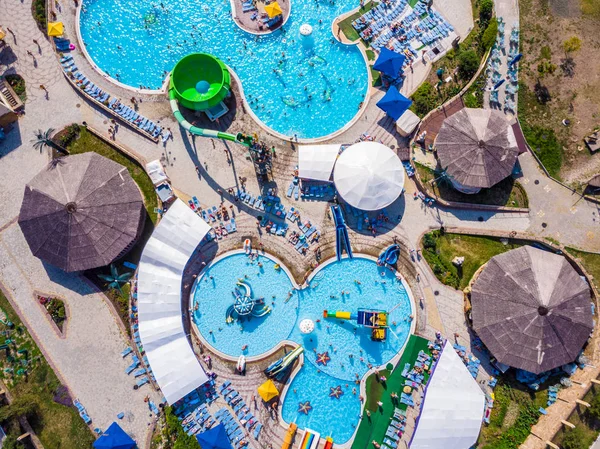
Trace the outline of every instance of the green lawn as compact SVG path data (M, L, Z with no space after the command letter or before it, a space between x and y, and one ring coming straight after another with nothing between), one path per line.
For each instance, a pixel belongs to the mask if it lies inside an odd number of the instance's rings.
M581 263L589 274L593 277L593 282L596 288L600 290L600 254L586 252L578 250L571 248L566 248L568 252L577 258L579 258Z
M0 331L9 333L10 339L15 342L13 348L8 351L2 351L0 358L2 365L2 376L17 404L17 408L27 410L26 415L30 423L46 449L89 449L95 438L78 414L75 408L71 406L66 406L54 401L55 395L63 401L68 401L58 379L52 369L41 354L39 349L18 317L4 294L0 290L0 307L14 325L14 329L10 329L4 324L0 324ZM5 447L9 447L7 442L20 435L15 419L10 418L1 424L10 429L8 439L4 442ZM22 368L28 372L23 375L16 374L18 366L14 367L14 375L4 370L10 367L10 357L16 358ZM12 406L0 406L0 413L3 417L10 416ZM26 354L18 354L19 350L27 350ZM24 409L21 403L28 404Z
M424 257L439 280L443 283L458 289L465 289L475 272L493 256L521 246L521 244L510 242L505 245L498 239L490 237L476 236L446 233L442 235L440 231L434 231L425 235L421 243ZM466 258L460 270L454 266L451 262L457 256Z
M339 25L340 28L346 37L353 42L361 38L357 31L356 31L352 25L352 22L379 4L379 2L369 1L371 2L366 3L364 7L359 9L357 12L349 16L340 22Z
M419 163L415 163L416 169L422 182L439 197L447 201L510 207L519 208L528 208L528 200L527 195L523 187L510 176L499 183L488 189L482 189L478 194L464 194L453 188L449 183L444 181L431 183L436 177L434 170Z
M400 395L406 379L401 375L405 363L414 363L418 354L422 350L429 353L427 340L421 337L411 335L397 367L389 374L388 370L380 371L381 375L388 377L385 385L377 381L374 374L369 377L366 382L367 392L367 400L366 409L371 410L371 420L364 414L351 449L371 449L373 440L382 443L386 431L388 427L395 408L390 395L393 391ZM397 407L406 410L407 406L401 404ZM377 401L384 402L380 410ZM430 376L426 375L425 383Z

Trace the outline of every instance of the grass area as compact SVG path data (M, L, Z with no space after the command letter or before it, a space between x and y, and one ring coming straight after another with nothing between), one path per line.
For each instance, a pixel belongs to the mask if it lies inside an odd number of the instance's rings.
M519 87L518 107L519 119L523 133L528 144L538 157L546 169L555 178L560 179L560 172L563 160L563 153L562 144L556 135L553 129L532 123L532 112L546 116L549 111L547 107L538 103L536 95L524 83L520 82Z
M468 284L476 271L492 257L523 245L515 243L504 244L498 239L489 237L444 233L440 231L434 231L424 235L421 245L424 257L439 280L443 283L458 289L464 289ZM456 256L465 258L462 267L458 268L451 263Z
M156 223L157 215L154 210L157 206L157 196L155 192L153 184L146 172L136 161L128 157L88 131L85 127L79 127L79 135L70 142L66 147L70 154L80 154L88 152L95 152L124 166L127 168L131 176L141 190L147 213L153 223Z
M361 38L356 29L352 26L352 22L379 4L379 2L371 1L367 3L355 13L349 16L340 22L339 23L339 27L346 37L348 39L353 42Z
M388 375L388 370L379 372L387 377L387 382L383 384L377 381L374 374L367 379L367 397L366 409L371 412L370 420L365 414L362 419L351 449L363 449L372 448L372 441L382 442L396 406L392 401L390 394L395 391L399 396L404 386L405 378L401 376L405 363L414 363L418 354L422 350L429 353L427 340L411 334L397 367ZM407 406L401 404L396 407L406 410ZM382 401L383 407L379 408L377 401ZM429 376L426 375L425 383Z
M494 391L495 398L494 407L491 412L489 425L482 426L477 446L480 449L517 449L525 440L530 433L532 425L536 423L540 416L539 407L545 407L548 399L547 388L552 382L548 383L535 392L527 389L514 378L511 370L499 378L499 382Z
M2 353L0 359L4 369L11 358L16 358L25 373L17 374L16 366L12 373L2 369L2 376L14 398L13 405L0 407L3 427L11 429L8 439L4 441L5 447L9 447L8 442L21 434L16 419L21 414L25 415L46 449L89 449L95 438L78 414L75 408L71 406L71 399L53 371L41 354L38 348L4 294L0 290L0 307L6 316L14 325L12 329L5 324L0 324L1 329L5 335L15 342L7 351Z
M600 389L592 383L592 387L582 399L584 402L588 402L592 407L582 410L582 408L576 409L567 420L576 426L575 430L562 427L553 439L554 443L565 449L588 449L597 438L600 433Z
M600 290L600 254L586 252L572 248L567 247L566 250L572 255L579 259L581 263L589 274L593 277L592 281L597 289Z
M25 81L20 75L16 74L9 74L5 75L5 79L17 95L22 102L25 103L27 99L26 90L26 86Z
M436 177L435 171L428 167L418 163L414 163L420 178L425 185L439 197L447 201L509 207L520 208L528 208L528 197L523 187L510 176L499 183L488 189L482 189L478 194L465 194L460 192L444 181L436 182L432 182Z

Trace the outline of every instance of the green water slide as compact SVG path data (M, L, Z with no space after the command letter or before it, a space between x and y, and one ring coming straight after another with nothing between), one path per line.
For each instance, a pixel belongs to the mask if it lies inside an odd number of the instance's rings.
M197 127L188 122L183 116L179 109L179 103L189 109L196 111L205 111L218 107L229 94L230 90L230 74L225 64L217 58L211 55L203 53L193 53L182 58L175 66L170 76L169 95L170 104L174 115L180 125L189 132L197 136L216 138L237 142L249 146L253 138L240 133L236 135Z

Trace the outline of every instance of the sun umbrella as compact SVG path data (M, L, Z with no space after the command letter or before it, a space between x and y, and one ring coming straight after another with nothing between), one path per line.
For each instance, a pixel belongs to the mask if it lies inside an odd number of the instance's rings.
M6 35L5 31L1 28L0 29L0 40L4 39L6 36Z
M398 120L403 113L412 105L412 101L401 94L395 86L391 86L388 90L385 95L377 104L378 107L384 111L388 115L395 120Z
M396 153L384 145L376 142L360 142L347 148L337 160L334 170L334 182L339 195L350 205L362 210L379 210L387 206L396 200L402 192L405 174L402 164Z
M306 334L310 334L314 329L314 322L309 319L305 319L300 322L299 326L301 333Z
M270 19L271 18L272 18L282 14L283 12L278 2L274 2L270 4L265 6L265 10Z
M63 35L64 31L64 27L62 22L48 22L48 36L59 36Z
M109 428L93 443L93 447L97 449L132 449L136 447L136 442L114 421Z
M401 54L395 52L385 47L383 47L380 52L379 56L376 61L373 67L374 69L383 73L391 77L392 78L396 78L401 70L405 60L405 56Z
M202 449L232 449L232 447L225 427L221 422L215 426L195 436Z
M273 381L269 379L264 383L258 387L258 392L261 397L263 401L268 402L279 395L279 393Z
M565 257L529 246L524 246L493 257L484 268L474 284L471 292L473 328L486 346L500 363L538 374L574 361L577 357L593 329L593 323L590 302L590 287L579 275Z

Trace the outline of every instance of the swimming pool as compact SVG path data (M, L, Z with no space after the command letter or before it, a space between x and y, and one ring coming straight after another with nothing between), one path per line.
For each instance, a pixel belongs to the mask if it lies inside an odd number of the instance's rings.
M335 40L331 31L331 24L336 17L357 6L356 0L292 0L292 12L286 24L279 30L269 35L257 37L242 30L233 22L229 0L205 0L201 1L171 0L162 7L159 1L143 0L132 2L121 0L83 0L80 18L80 30L87 51L98 67L115 79L134 87L146 86L155 89L160 88L166 75L180 58L192 52L206 52L221 58L240 78L249 104L256 116L271 129L288 136L296 134L300 138L315 138L327 135L343 127L356 115L367 92L368 76L365 61L357 47L342 45ZM300 36L299 29L306 22L314 28L311 37Z
M383 365L395 356L407 340L411 325L408 317L413 313L410 297L404 286L391 271L377 266L372 260L357 257L327 264L315 274L307 289L297 291L284 270L275 270L275 261L262 256L252 263L245 254L235 254L226 257L209 266L197 284L192 303L199 306L193 313L193 319L202 336L216 349L232 357L238 357L242 352L248 356L263 355L285 339L291 340L305 347L305 364L292 380L282 406L282 416L286 422L296 421L300 427L308 427L325 435L331 435L339 445L352 437L359 418L360 404L356 380L362 378L371 366ZM233 300L232 291L239 278L252 287L254 297L263 297L273 308L272 313L262 318L253 318L240 324L225 325L225 312ZM370 339L370 329L356 325L356 321L323 318L323 309L355 312L360 308L382 309L389 312L390 331L386 342L376 342ZM298 326L300 321L307 318L315 321L315 330L307 335L301 333ZM331 359L326 366L316 364L317 354L328 352ZM313 409L307 414L298 413L298 403L310 401ZM331 389L340 386L344 394L338 399L329 397Z

